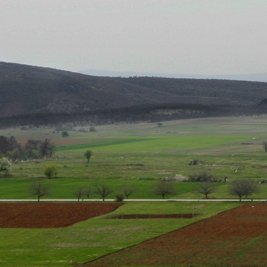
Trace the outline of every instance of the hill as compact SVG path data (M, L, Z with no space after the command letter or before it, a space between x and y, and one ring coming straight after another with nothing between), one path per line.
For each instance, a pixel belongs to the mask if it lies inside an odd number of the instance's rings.
M81 70L80 73L96 76L123 77L135 76L164 77L169 78L173 78L200 79L218 79L229 80L250 81L263 82L267 82L267 73L260 73L238 74L232 74L202 75L190 74L182 73L184 74L174 73L166 73L144 72L130 72L124 71L126 72L120 71L99 70L93 69L84 69L86 70Z
M247 115L263 113L267 111L264 103L267 96L267 83L257 82L221 80L181 79L154 77L131 77L127 78L117 77L99 77L59 70L11 63L0 62L0 115L1 125L43 124L70 121L85 121L89 123L103 123L119 121L152 120L170 119L188 117L234 115Z

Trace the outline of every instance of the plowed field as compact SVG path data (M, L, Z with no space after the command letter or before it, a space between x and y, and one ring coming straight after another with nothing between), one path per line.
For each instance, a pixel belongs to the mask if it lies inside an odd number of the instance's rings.
M141 266L215 266L232 266L250 266L257 267L262 266L267 266L267 204L259 204L257 205L244 205L238 208L218 214L210 218L198 222L176 231L161 236L117 252L111 254L83 265L87 267L91 267L95 266L100 267Z
M73 224L87 219L105 214L115 210L123 204L117 203L29 203L25 204L0 204L0 228L53 228L64 227L69 226Z

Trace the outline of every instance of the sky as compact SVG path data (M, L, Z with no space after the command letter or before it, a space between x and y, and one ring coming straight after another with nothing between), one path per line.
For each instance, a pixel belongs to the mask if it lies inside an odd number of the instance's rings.
M135 72L194 74L199 75L267 73L267 0L261 0L0 0L0 61L26 64L30 65L54 68L78 72L86 69Z

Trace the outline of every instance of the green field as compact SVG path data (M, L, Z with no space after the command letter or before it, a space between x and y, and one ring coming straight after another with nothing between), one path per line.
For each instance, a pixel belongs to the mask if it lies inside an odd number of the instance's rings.
M89 186L93 188L95 184L105 184L112 188L113 192L106 199L112 200L123 185L133 185L138 191L129 198L153 199L162 198L152 193L152 188L156 181L167 177L172 178L179 174L185 177L202 172L209 172L220 181L227 177L229 181L239 178L252 178L259 182L266 177L267 164L266 159L267 155L262 146L262 142L267 140L267 132L266 115L255 117L239 117L196 119L164 122L162 127L158 127L156 123L144 123L95 126L96 132L81 132L80 127L76 127L69 131L69 137L63 139L60 132L56 132L53 128L35 128L24 131L19 128L0 130L0 135L14 135L19 142L24 142L29 139L39 139L50 138L56 145L56 151L51 159L42 159L37 163L31 160L20 161L12 164L12 171L10 177L0 177L0 199L30 199L35 198L29 195L29 188L34 178L45 177L43 173L43 165L49 163L55 163L58 167L58 174L56 178L46 179L52 190L52 194L43 198L64 199L74 199L73 190L81 186ZM15 266L50 266L54 267L69 266L71 261L82 262L88 261L111 252L143 241L155 236L174 230L227 209L240 205L238 201L231 203L226 202L218 203L206 203L201 211L202 216L193 219L135 220L107 220L103 217L88 220L66 228L58 229L0 229L0 266L10 267ZM129 202L113 213L153 213L182 213L199 204L198 202L134 203ZM177 194L168 198L201 199L205 196L196 193L195 188L197 184L192 182L175 182ZM228 184L223 182L216 182L217 189L209 198L238 198L229 195L227 188ZM260 184L260 193L254 194L251 198L267 199L267 184ZM83 153L88 149L93 150L93 155L88 165ZM192 159L197 159L199 164L195 166L188 165ZM93 194L90 198L100 198L100 195ZM89 125L81 127L89 130Z
M52 193L48 198L62 198L66 199L75 198L73 194L74 187L87 186L94 187L95 184L105 184L111 187L114 193L108 196L112 200L123 185L131 185L137 188L137 193L133 194L130 198L159 198L151 193L151 189L157 179L172 178L179 174L185 177L203 172L208 172L221 181L226 177L230 181L237 178L253 178L259 181L266 178L266 154L261 144L267 137L266 116L256 117L239 117L198 119L164 122L162 127L158 127L156 123L127 124L96 126L96 132L81 132L78 126L69 131L69 137L63 139L60 133L51 128L39 128L27 130L13 129L0 130L0 135L14 135L18 141L23 142L29 139L43 139L48 138L56 144L56 151L52 158L42 159L37 163L31 160L13 163L11 177L0 179L1 193L0 198L4 199L9 198L15 199L30 198L28 189L33 178L44 177L43 170L44 165L48 163L55 163L58 167L57 177L46 181L51 185ZM195 183L181 183L176 183L177 195L173 198L200 198L195 192ZM228 184L222 183L215 183L218 187L217 192L213 194L211 198L229 198L226 188ZM261 185L262 191L252 197L256 198L267 198L266 185ZM83 153L88 149L93 150L93 155L88 165ZM194 159L199 161L198 166L190 166L189 162ZM92 195L93 199L100 196ZM85 130L90 128L82 126Z

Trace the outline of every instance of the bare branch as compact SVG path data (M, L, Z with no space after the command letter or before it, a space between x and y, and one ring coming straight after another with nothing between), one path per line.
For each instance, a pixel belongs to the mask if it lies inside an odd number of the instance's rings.
M31 184L30 189L30 195L35 196L37 196L38 201L40 201L40 198L44 196L50 195L51 194L51 190L50 186L43 181L43 179L37 179Z
M161 195L163 199L167 195L175 195L176 193L175 186L174 182L162 180L160 180L154 185L153 192L153 193L157 195Z
M102 184L98 185L95 185L96 191L95 189L95 193L100 195L101 196L103 201L104 201L107 196L113 192L113 191L109 186Z

